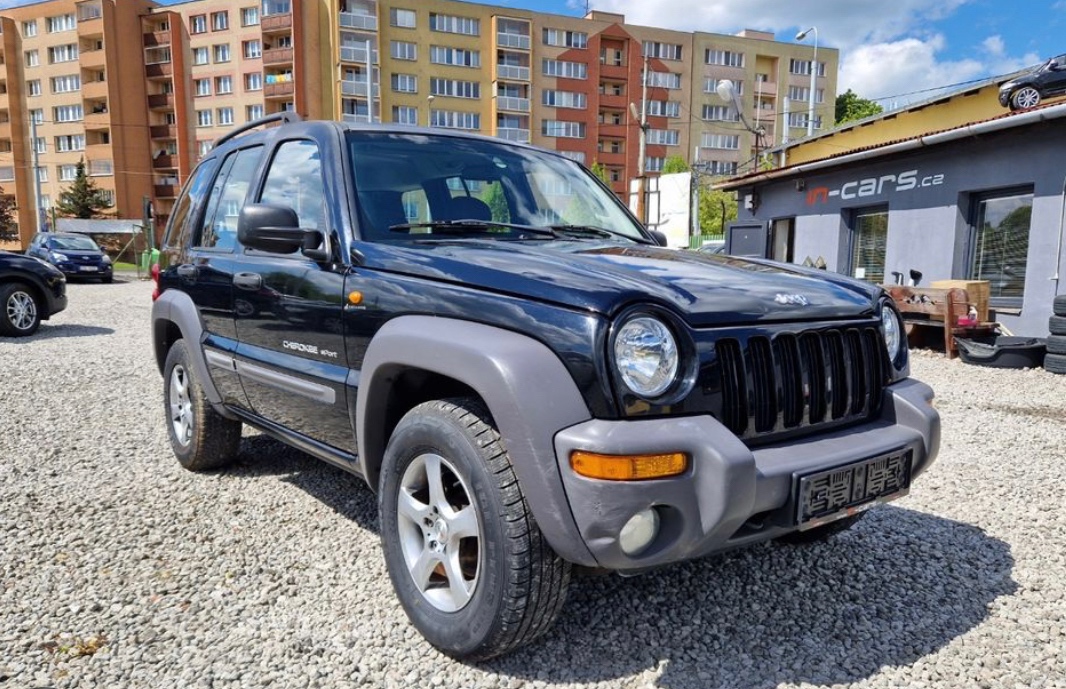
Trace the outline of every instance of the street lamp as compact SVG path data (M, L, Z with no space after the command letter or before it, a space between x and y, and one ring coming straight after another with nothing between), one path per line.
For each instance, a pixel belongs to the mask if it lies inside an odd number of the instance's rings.
M796 42L804 40L809 33L813 32L814 36L814 43L813 58L810 66L811 76L809 99L809 107L807 125L807 135L812 137L814 129L814 116L817 64L818 34L817 28L813 26L808 29L799 33L795 37Z
M432 107L435 97L433 94L427 96L428 107L427 118L427 127L432 127Z
M766 130L761 126L752 126L747 120L744 115L742 106L740 102L739 97L732 81L724 79L718 82L715 90L719 98L733 105L737 112L740 120L746 130L755 136L755 169L758 169L759 163L759 157L760 141Z

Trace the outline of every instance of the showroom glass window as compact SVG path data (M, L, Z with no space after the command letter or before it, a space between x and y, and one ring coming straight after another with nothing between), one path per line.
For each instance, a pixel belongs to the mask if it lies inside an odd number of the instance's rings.
M883 207L854 210L852 218L851 276L878 284L884 283L885 261L888 227L888 209Z
M1024 288L1031 222L1033 194L1031 188L978 196L975 200L972 212L970 278L976 280L988 280L990 284L990 298L1001 306L1021 306Z

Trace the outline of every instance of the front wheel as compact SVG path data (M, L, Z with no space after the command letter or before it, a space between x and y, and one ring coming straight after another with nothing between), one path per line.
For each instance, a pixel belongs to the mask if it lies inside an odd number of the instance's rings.
M1026 86L1014 92L1011 97L1011 102L1017 109L1022 110L1036 107L1041 101L1041 96L1038 90L1030 86Z
M40 302L35 294L30 290L19 284L11 284L0 287L0 330L0 334L11 336L25 336L32 335L39 328L42 318Z
M181 466L191 471L205 471L224 467L237 456L241 435L242 422L223 417L211 407L200 382L194 374L185 341L181 338L170 347L164 367L164 403L167 414L167 428L172 448Z
M466 398L426 402L409 411L395 428L386 450L380 481L379 508L382 541L387 568L399 599L412 623L431 644L452 657L480 660L506 653L539 637L550 628L564 604L572 565L558 556L544 539L532 515L492 419L480 401Z

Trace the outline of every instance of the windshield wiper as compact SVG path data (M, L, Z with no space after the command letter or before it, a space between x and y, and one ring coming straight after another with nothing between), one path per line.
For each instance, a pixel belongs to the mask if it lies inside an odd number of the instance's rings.
M593 236L606 238L621 237L633 241L647 241L642 238L638 239L621 232L598 226L573 224L558 224L549 226L551 230L561 233Z
M553 229L512 223L472 219L428 221L397 224L389 227L389 232L406 232L410 234L411 230L425 228L432 229L434 234L501 234L496 232L496 228L503 228L531 234L553 237L559 236Z

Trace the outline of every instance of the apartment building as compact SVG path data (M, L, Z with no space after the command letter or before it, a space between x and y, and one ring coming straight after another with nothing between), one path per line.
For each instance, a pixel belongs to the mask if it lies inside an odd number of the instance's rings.
M770 34L748 31L736 36L683 32L627 24L623 15L594 11L580 18L453 0L195 0L163 6L149 0L50 0L0 12L0 188L18 203L19 243L25 246L37 225L34 156L36 150L41 205L47 210L71 178L73 167L84 157L94 179L113 196L116 217L141 218L145 197L153 203L157 236L165 224L180 186L214 139L232 127L281 110L351 122L387 122L468 130L557 150L590 166L601 164L619 195L639 172L658 173L669 156L678 155L712 173L727 175L753 168L757 152L806 133L812 46L776 42ZM830 123L836 91L837 51L820 47L818 54L815 119L818 130ZM715 91L722 78L734 82L749 127Z

